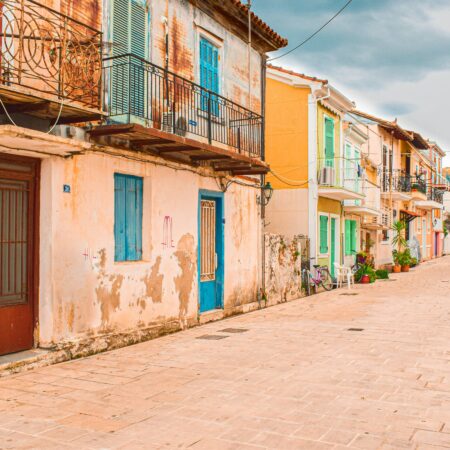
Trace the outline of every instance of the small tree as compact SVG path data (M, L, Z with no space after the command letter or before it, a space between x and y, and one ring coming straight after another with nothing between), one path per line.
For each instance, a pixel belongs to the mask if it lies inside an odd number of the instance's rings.
M406 229L406 223L403 221L395 221L393 225L394 236L392 240L392 245L397 247L397 252L401 254L402 248L407 247L407 242L404 236L404 232Z

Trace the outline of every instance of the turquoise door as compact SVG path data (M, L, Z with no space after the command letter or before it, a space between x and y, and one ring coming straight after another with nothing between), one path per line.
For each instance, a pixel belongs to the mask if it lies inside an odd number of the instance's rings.
M331 222L330 241L330 272L333 278L335 275L335 268L334 264L336 261L336 218L331 218Z
M200 297L199 306L200 313L224 307L223 306L223 289L224 267L224 229L223 206L223 194L219 193L204 191L200 191L199 214L199 249L198 253L199 267L199 293Z

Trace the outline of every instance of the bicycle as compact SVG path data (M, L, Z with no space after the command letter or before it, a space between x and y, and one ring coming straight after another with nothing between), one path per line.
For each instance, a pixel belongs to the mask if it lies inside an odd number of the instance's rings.
M332 290L334 285L334 281L329 271L328 267L324 266L317 265L313 265L316 273L315 277L309 270L309 290L311 285L314 287L315 292L317 292L318 288L321 286L328 291Z

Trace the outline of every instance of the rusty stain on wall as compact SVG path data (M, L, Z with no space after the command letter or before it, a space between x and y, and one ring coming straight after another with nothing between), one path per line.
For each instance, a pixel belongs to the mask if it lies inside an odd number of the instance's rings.
M68 313L67 320L68 327L70 332L73 332L75 315L75 308L73 303L71 303L69 309Z
M170 48L171 52L171 67L172 71L193 81L193 72L192 51L183 43L186 42L186 33L182 25L178 20L176 15L174 15L171 22L171 28L170 32L171 42ZM183 94L181 90L179 94Z
M159 273L162 257L158 256L153 266L152 267L149 275L143 279L146 287L146 296L152 299L153 303L160 303L162 300L162 291L163 281L164 275Z
M188 310L189 300L192 289L196 267L196 252L194 238L191 234L187 233L181 237L177 245L177 250L174 254L178 260L178 264L181 270L180 275L176 276L174 279L175 286L179 296L179 308L180 320L186 317Z

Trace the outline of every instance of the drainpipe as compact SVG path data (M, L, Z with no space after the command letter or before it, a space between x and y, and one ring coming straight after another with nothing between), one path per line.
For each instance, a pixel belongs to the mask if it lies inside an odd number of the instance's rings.
M262 53L261 58L261 114L262 118L261 131L261 157L262 161L265 161L265 122L266 100L266 55ZM262 263L261 272L261 287L259 297L266 293L265 264L265 206L263 201L261 201L261 265ZM265 186L265 175L261 175L261 186ZM260 198L264 199L264 193L261 188Z
M162 22L164 26L165 40L165 61L164 63L165 71L164 75L166 87L166 99L167 111L170 111L169 84L168 76L169 64L169 33L168 18L164 16L161 17L161 22Z

